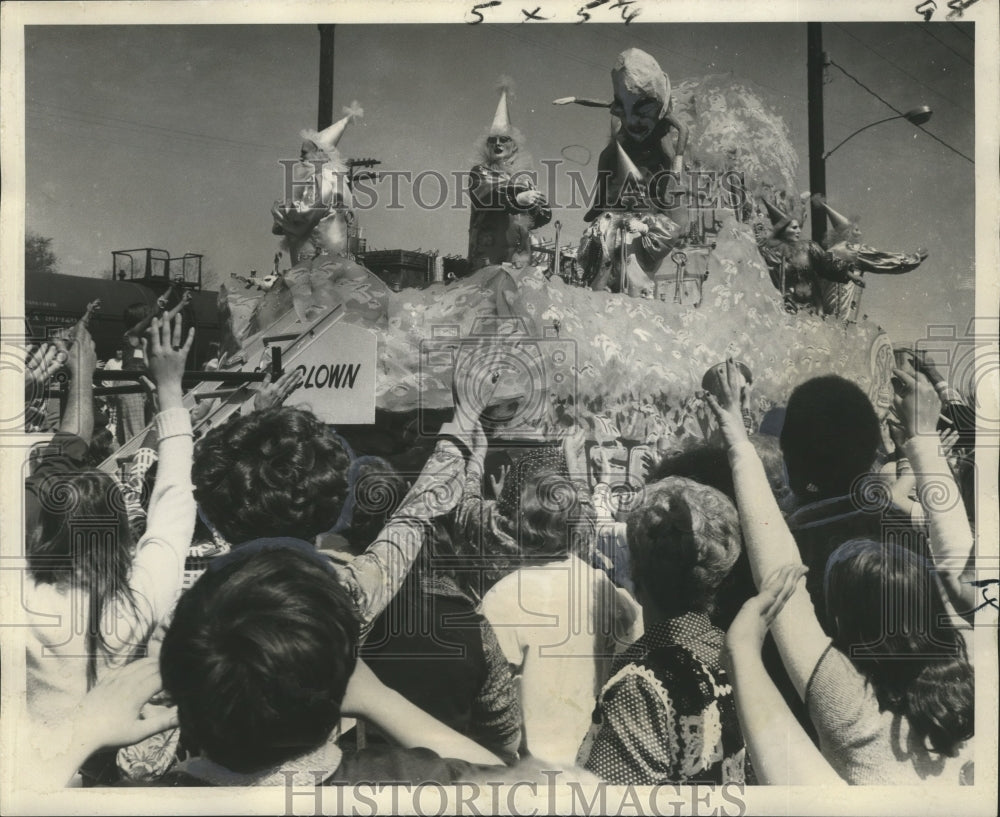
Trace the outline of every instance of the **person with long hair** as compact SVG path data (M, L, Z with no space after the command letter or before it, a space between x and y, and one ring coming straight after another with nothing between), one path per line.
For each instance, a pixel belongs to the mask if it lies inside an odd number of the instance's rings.
M27 649L27 699L31 716L44 720L57 719L73 708L104 671L123 664L140 654L153 631L169 614L181 588L186 551L193 533L195 510L191 484L192 434L187 409L183 406L181 383L185 359L193 343L194 329L183 339L180 316L171 323L153 319L146 350L150 373L157 386L159 405L156 423L159 466L149 508L146 532L137 542L131 536L121 487L111 476L86 466L86 443L93 429L92 377L96 361L93 342L86 330L78 330L66 362L71 376L69 399L59 435L35 456L35 468L26 481L26 548L29 578L25 590L25 607L32 612Z
M806 589L799 584L771 626L782 659L816 729L823 756L846 782L866 785L936 783L953 785L970 781L973 728L973 673L961 632L943 623L947 611L927 563L920 555L890 543L863 539L847 541L830 556L825 573L828 636L821 626ZM737 366L729 360L721 397L705 397L718 420L728 447L747 552L756 583L787 564L802 564L798 548L769 489L761 462L748 441L739 408ZM919 431L914 423L906 422L911 437ZM935 505L929 503L928 514L935 515Z

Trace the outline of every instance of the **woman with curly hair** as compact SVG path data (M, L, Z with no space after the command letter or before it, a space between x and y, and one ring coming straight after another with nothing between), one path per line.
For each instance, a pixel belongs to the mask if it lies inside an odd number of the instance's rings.
M670 477L646 486L641 505L629 515L627 525L632 574L643 615L644 634L615 661L611 677L598 696L592 727L581 749L579 763L610 783L639 785L744 782L744 748L730 686L720 662L725 634L710 622L718 590L736 563L741 550L738 516L732 502L718 490L682 477Z

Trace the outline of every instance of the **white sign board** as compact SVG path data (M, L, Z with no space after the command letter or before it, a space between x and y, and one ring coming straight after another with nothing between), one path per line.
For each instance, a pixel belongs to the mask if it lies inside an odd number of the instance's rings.
M327 424L370 424L375 422L377 335L371 330L341 321L319 330L293 358L285 363L285 370L300 369L304 375L301 385L285 400L285 404L308 408Z

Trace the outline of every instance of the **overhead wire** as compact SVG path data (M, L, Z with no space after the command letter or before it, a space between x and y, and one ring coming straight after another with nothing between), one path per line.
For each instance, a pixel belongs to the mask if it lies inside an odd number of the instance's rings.
M932 24L918 24L920 30L926 35L937 41L939 43L969 65L974 65L973 61L968 58L932 32Z
M834 66L868 93L877 99L896 113L901 116L905 116L905 113L893 105L844 68L838 63L829 59L828 64ZM974 160L922 126L914 123L914 126L941 144L954 153L972 164L976 164Z
M839 29L852 39L877 56L877 57L932 93L944 100L948 103L968 114L973 116L973 112L956 102L953 97L945 94L933 88L925 83L921 79L897 64L868 43L858 37L840 24L834 22L834 26Z

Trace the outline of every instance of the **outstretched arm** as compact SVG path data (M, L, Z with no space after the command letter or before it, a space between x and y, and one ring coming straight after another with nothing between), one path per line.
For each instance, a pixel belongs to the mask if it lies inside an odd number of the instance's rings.
M881 251L866 245L861 245L857 251L857 267L864 271L879 274L900 274L909 272L917 268L926 258L928 254L926 250L920 249L911 254Z
M74 327L71 347L67 351L67 367L71 376L66 407L60 425L60 431L74 434L89 444L93 433L94 418L93 407L93 375L97 361L94 341L81 321Z
M900 383L900 392L894 399L894 410L901 421L907 439L902 448L913 467L919 499L927 515L930 527L930 547L936 570L941 579L950 600L959 613L966 614L976 607L975 568L972 556L974 540L959 492L945 458L941 453L937 425L941 405L938 393L923 375L896 368L892 374Z
M724 659L733 686L737 712L747 749L761 783L772 785L844 785L843 781L823 757L792 712L768 673L761 659L761 650L766 632L795 590L807 569L802 565L791 564L777 570L761 585L760 594L747 601L727 631Z
M800 552L776 502L760 458L747 436L740 405L742 374L731 357L726 363L726 376L720 379L720 399L708 393L706 398L718 420L729 451L740 518L750 564L755 583L760 588L762 580L787 564L802 565ZM800 697L804 697L807 684L830 640L826 635L817 619L812 601L804 586L798 585L773 624L772 630L787 671Z
M612 101L606 100L599 100L588 98L582 98L573 96L569 96L553 100L552 104L559 105L576 104L588 107L609 108L613 105Z

